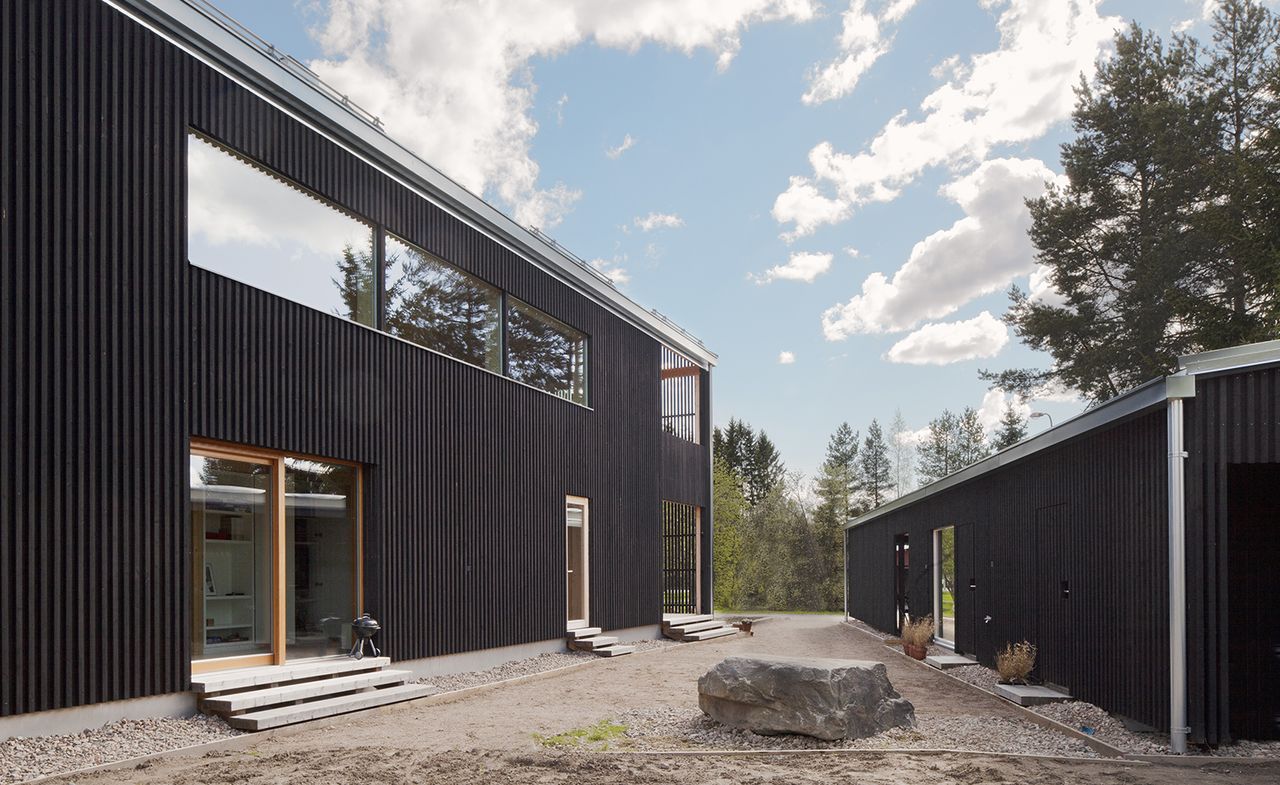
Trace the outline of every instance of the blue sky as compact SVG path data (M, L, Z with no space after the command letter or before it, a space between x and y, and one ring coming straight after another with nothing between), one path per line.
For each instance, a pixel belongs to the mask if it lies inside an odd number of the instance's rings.
M945 408L981 407L994 420L1004 401L977 378L977 370L1047 364L999 324L1010 282L1050 299L1054 292L1037 288L1021 202L1058 173L1057 147L1069 137L1070 85L1105 48L1112 28L1133 18L1165 35L1177 27L1206 38L1202 0L844 0L751 0L721 4L660 0L532 0L454 4L413 0L219 0L218 5L266 39L304 61L387 122L391 135L525 224L539 225L562 244L616 276L629 296L674 318L721 355L714 382L715 420L737 416L770 433L788 466L811 475L822 459L828 436L842 420L863 431L873 417L886 425L898 409L915 430ZM1083 407L1065 394L1026 404L1061 421Z

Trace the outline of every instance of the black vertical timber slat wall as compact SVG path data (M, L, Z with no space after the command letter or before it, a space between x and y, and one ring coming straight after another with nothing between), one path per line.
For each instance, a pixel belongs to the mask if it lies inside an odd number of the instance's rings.
M365 464L365 607L384 623L386 650L401 660L561 637L564 629L564 496L590 498L591 622L612 629L659 623L661 589L660 485L678 471L662 449L657 341L96 0L0 2L0 320L0 630L37 630L36 635L0 635L0 715L184 690L188 681L189 533L185 522L188 437L195 436L348 460ZM187 265L185 258L185 141L188 127L199 129L591 336L590 410ZM701 504L709 495L706 446L678 463L691 468L682 499Z
M920 616L932 613L932 531L947 526L965 526L965 539L972 543L976 590L970 593L965 580L956 597L956 616L975 621L961 624L959 646L989 666L1005 643L1027 640L1038 642L1045 620L1066 620L1067 628L1051 630L1061 647L1044 655L1038 677L1069 688L1073 696L1154 726L1168 727L1166 450L1163 409L1134 418L1017 462L847 530L848 567L847 586L850 614L884 631L896 630L893 585L893 535L908 533L911 547L909 602ZM1049 538L1037 538L1037 511L1051 509L1064 525ZM1058 589L1063 578L1070 581L1070 599L1063 599Z

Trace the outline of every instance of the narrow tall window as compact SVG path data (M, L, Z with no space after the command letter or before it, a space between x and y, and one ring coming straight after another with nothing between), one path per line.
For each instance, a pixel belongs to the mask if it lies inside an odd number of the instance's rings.
M700 369L693 361L662 345L660 369L661 417L663 430L679 438L695 443L700 443L699 402Z
M498 373L502 371L501 291L422 250L391 235L386 235L386 330L391 334L466 362Z
M187 254L192 264L311 307L369 326L375 326L375 280L372 227L257 163L202 136L189 133L187 149Z
M510 377L576 403L587 405L587 340L584 334L524 303L509 297L507 313L507 370Z

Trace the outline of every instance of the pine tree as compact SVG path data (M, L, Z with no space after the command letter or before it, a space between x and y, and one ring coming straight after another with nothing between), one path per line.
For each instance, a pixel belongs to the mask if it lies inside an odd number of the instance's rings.
M977 462L989 456L991 452L988 442L985 428L981 422L977 411L971 407L966 407L963 411L956 424L956 435L955 440L956 450L954 470Z
M910 437L910 433L900 410L897 410L890 428L889 449L893 475L893 490L895 498L911 490L913 486L914 472L915 449Z
M889 448L884 440L881 428L877 420L873 419L870 425L859 456L859 472L867 507L873 510L889 500L893 491L893 475Z
M846 423L840 424L829 440L825 461L819 469L815 485L818 503L813 513L813 525L819 555L813 576L820 587L819 594L825 607L838 609L842 595L843 566L842 562L844 525L861 511L858 463L859 443L858 434Z
M921 479L925 484L938 480L959 468L958 463L958 418L949 410L945 410L940 416L930 421L926 438L917 448L918 472Z
M1073 116L1077 138L1062 147L1061 158L1069 183L1029 203L1036 256L1063 301L1035 300L1013 287L1007 319L1024 343L1053 356L1051 370L1019 369L981 375L993 385L1025 396L1053 382L1100 401L1175 368L1177 355L1273 337L1280 331L1280 163L1280 27L1274 14L1255 0L1222 0L1213 18L1213 43L1206 51L1190 38L1178 36L1169 45L1135 25L1117 34L1115 56L1098 64L1094 87L1082 82Z
M713 454L724 463L726 467L739 484L739 489L745 489L747 472L755 442L755 433L745 422L732 417L725 429L715 428L713 432Z
M996 452L1008 448L1025 438L1027 431L1027 421L1020 416L1014 405L1011 401L1006 406L997 430L992 439L992 447Z
M785 467L775 446L762 429L752 441L745 471L746 487L745 494L749 504L756 505L779 486L785 471Z

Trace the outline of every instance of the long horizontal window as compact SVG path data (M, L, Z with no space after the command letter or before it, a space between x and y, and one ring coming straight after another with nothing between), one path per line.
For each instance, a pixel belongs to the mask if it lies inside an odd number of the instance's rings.
M587 378L586 374L587 348L586 336L536 309L513 298L508 298L507 319L507 364L510 377L558 396L583 405L587 405Z
M188 258L191 263L277 295L368 326L375 326L375 281L372 227L294 184L197 134L188 134Z
M187 254L192 264L324 312L374 328L467 363L503 375L581 405L587 405L587 336L533 307L505 295L502 291L420 248L390 234L377 235L374 226L266 167L199 133L190 132L187 147ZM384 240L381 264L375 264L377 239Z
M502 296L499 290L424 251L393 236L386 235L386 332L412 342L498 373L502 372Z

